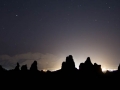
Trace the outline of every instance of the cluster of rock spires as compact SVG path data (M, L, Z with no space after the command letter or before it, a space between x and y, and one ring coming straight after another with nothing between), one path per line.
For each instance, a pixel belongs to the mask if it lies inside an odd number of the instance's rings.
M80 63L79 68L80 71L90 72L88 71L92 72L90 71L97 72L102 72L101 65L99 65L96 63L92 64L90 57L88 57L84 63ZM70 56L67 56L65 61L62 62L61 70L68 71L74 71L78 69L75 67L75 63L72 55L68 55ZM27 63L26 65L22 65L20 70L20 66L18 62L17 63L17 64L15 68L16 69L12 69L16 71L22 70L20 71L26 71L29 69L27 67ZM38 71L37 63L36 59L31 65L30 69L29 70L32 71ZM0 71L2 70L6 70L3 68L2 68L1 64L0 67Z
M59 69L68 72L66 71L70 72L69 71L71 72L73 71L77 71L77 70L82 72L85 73L83 72L88 73L86 72L91 73L89 72L93 73L91 72L97 73L101 73L102 71L101 65L99 65L96 63L93 64L91 61L90 57L87 57L86 61L84 63L80 63L79 68L78 70L75 66L75 63L72 55L68 55L70 56L67 56L65 61L62 62L61 69ZM26 65L22 65L20 70L20 66L18 62L17 63L16 67L13 69L11 70L20 71L18 70L25 71L30 70L31 71L39 71L37 65L37 61L35 60L31 65L30 69L28 69L27 64ZM0 71L6 71L6 69L4 69L0 64ZM118 70L120 70L120 64L118 67Z
M27 64L21 66L21 70L20 68L20 66L18 62L17 63L17 64L14 70L17 71L22 70L20 71L27 71L28 70L27 65ZM31 71L38 71L37 63L36 59L31 65L30 70Z
M100 73L101 71L102 73L101 65L99 65L96 63L92 64L90 57L88 57L84 63L80 63L79 68L80 71L90 72L88 71L92 72L91 71ZM72 55L70 55L66 57L66 61L62 63L62 67L61 68L62 70L71 71L77 70L76 66L75 68L75 63L73 59Z
M10 84L13 85L17 85L19 88L21 85L22 89L24 88L24 85L28 84L27 88L28 87L32 87L31 86L39 88L39 87L46 88L46 89L48 88L43 86L45 85L52 89L55 88L55 89L57 88L53 87L50 86L55 85L62 89L64 89L64 87L71 88L80 87L86 89L87 89L87 86L93 86L93 85L97 86L102 89L106 87L108 89L109 86L111 86L115 87L118 83L116 83L120 81L120 64L117 71L104 73L102 72L101 65L99 65L96 63L93 64L91 61L90 57L87 57L86 61L84 63L80 63L79 68L78 70L75 66L75 63L72 55L68 55L70 56L67 56L65 61L62 62L61 69L54 71L49 71L49 70L45 72L41 70L42 71L39 71L37 66L37 62L36 60L32 63L30 68L28 70L27 65L27 64L21 66L21 69L19 64L18 62L15 68L11 70L8 70L4 69L0 64L0 78L1 82L4 82L5 80L5 83L2 83L2 85L6 85L6 86ZM89 87L89 89L93 89L93 87ZM6 82L9 82L9 83L6 84Z
M91 59L90 61L90 57L89 56L85 62L80 64L79 66L79 70L90 72L88 71L93 72L101 73L102 72L101 65L99 65L96 63L92 64Z

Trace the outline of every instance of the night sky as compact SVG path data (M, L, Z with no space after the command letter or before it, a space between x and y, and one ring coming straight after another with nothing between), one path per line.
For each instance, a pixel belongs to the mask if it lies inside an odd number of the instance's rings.
M65 60L67 55L72 55L75 62L77 69L80 63L85 61L87 57L91 58L92 63L96 63L101 64L102 67L111 68L117 68L120 62L120 5L120 0L0 0L0 65L7 69L15 68L17 61L20 65L27 64L29 69L31 63L35 60L37 60L39 69L55 70L61 68L61 63Z

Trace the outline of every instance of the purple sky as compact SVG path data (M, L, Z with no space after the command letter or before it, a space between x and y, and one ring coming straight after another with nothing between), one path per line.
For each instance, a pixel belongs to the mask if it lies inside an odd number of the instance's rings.
M62 63L68 55L72 54L77 68L80 63L85 61L88 56L91 57L92 62L95 62L102 65L102 67L113 68L117 68L120 62L120 24L120 0L0 0L0 63L3 67L8 68L14 68L17 62L21 64L28 64L29 67L33 61L33 60L37 60L39 69L49 69L51 70L60 68Z

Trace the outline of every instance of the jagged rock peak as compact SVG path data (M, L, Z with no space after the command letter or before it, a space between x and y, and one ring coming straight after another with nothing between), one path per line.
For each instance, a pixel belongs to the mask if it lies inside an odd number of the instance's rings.
M102 66L96 63L94 63L94 66L100 66L100 67Z
M70 55L66 57L66 62L70 61L71 59L73 62L73 57L74 56Z
M72 55L70 55L66 57L66 63L71 66L75 67L75 63Z
M80 63L79 67L79 71L81 69L84 69L84 63Z
M31 65L30 70L34 71L38 70L37 63L37 61L35 59L34 61Z
M88 64L89 64L93 65L90 58L91 57L87 57L86 61L83 63Z
M120 72L120 65L119 63L118 69Z
M66 62L62 62L62 64L61 69L65 69L66 67Z
M20 66L18 62L17 63L17 64L14 70L17 70L15 71L20 70Z
M93 64L97 66L99 64L95 63Z
M68 70L74 70L75 68L75 63L73 59L73 57L74 56L70 55L68 56L67 56L65 61L63 62L62 63L61 69Z

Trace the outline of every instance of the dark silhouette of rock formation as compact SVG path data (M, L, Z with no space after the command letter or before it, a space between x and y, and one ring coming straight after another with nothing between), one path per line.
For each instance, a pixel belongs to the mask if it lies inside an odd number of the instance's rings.
M101 65L99 65L96 63L93 64L91 61L90 57L87 57L86 61L84 63L80 63L79 68L79 70L82 74L87 76L88 75L91 77L96 77L103 74L101 67Z
M115 90L116 85L119 83L120 79L120 65L118 66L118 70L116 71L111 72L107 71L106 73L102 73L101 65L99 65L96 63L93 64L91 61L90 57L87 57L87 58L84 63L80 63L79 68L78 70L75 66L75 63L72 55L68 55L70 56L67 56L65 61L63 62L62 63L61 69L55 71L51 71L47 70L45 73L43 70L39 71L37 65L37 61L33 61L29 70L27 67L27 63L26 65L22 65L20 70L20 66L18 62L16 66L13 70L9 70L5 72L4 73L4 69L0 64L0 79L2 84L0 84L2 87L3 85L5 90L7 85L8 86L11 85L11 88L9 86L9 89L12 89L14 88L14 86L18 87L22 89L26 86L26 87L31 89L33 86L35 90L36 89L40 89L44 88L46 90L47 88L52 89L58 89L55 87L58 87L60 89L72 89L70 88L79 89L88 89L86 88L92 89L96 88L96 87L100 89L106 88L107 89L111 89L112 86Z
M17 61L17 65L14 70L17 71L21 70L20 69L20 66L18 62Z
M93 70L93 65L90 59L90 57L87 57L86 61L85 62L80 64L79 66L79 70L86 71L87 72Z
M22 65L21 68L22 71L27 71L28 70L27 65Z
M67 56L65 61L63 62L62 63L61 69L64 70L68 71L72 71L76 70L75 63L73 59L73 57L74 56L71 55Z
M118 71L120 71L120 63L118 66Z
M101 65L96 64L98 63L94 63L94 70L95 72L100 74L101 72L102 74L102 70Z
M30 69L32 71L38 71L37 62L38 61L34 61L31 66Z

